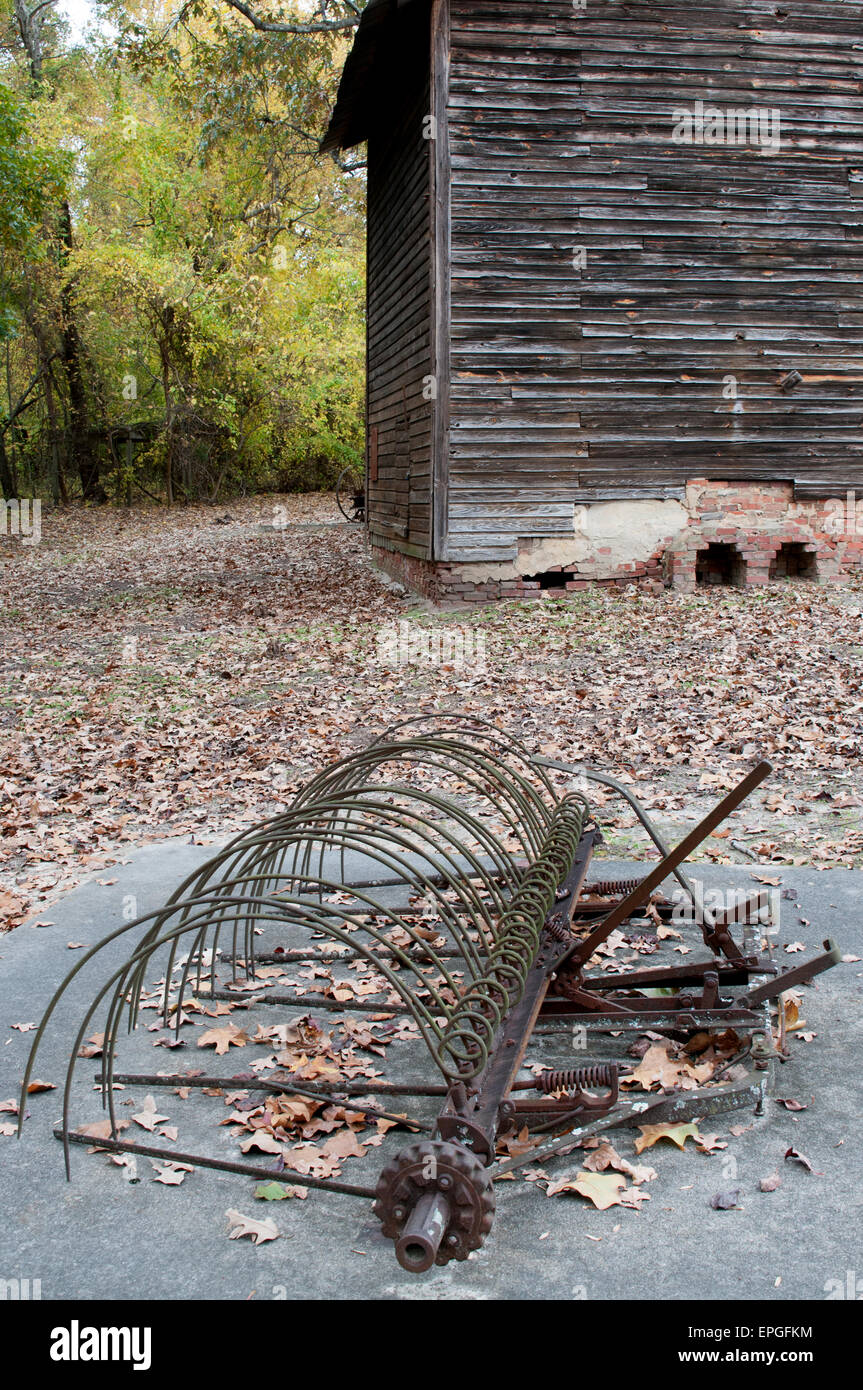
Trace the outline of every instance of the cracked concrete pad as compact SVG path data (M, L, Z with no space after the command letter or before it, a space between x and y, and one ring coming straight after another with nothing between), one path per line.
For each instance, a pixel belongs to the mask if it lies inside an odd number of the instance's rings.
M596 1210L576 1195L547 1198L539 1185L519 1179L498 1183L496 1224L485 1247L469 1260L414 1277L400 1269L365 1200L312 1191L306 1201L255 1202L253 1179L198 1169L177 1188L154 1184L149 1159L137 1158L139 1182L131 1184L106 1155L73 1150L71 1184L64 1181L61 1148L51 1133L61 1108L60 1090L31 1097L23 1141L0 1135L0 1201L4 1215L0 1278L41 1279L43 1299L361 1299L456 1301L512 1299L714 1299L825 1300L850 1271L860 1270L861 1150L856 1138L863 1095L863 962L840 965L803 990L803 1014L815 1040L794 1043L792 1060L778 1069L778 1093L808 1106L793 1113L772 1102L762 1119L738 1111L709 1121L709 1129L728 1141L728 1148L709 1155L662 1145L648 1154L659 1175L642 1210ZM134 894L141 912L160 904L181 879L214 851L173 842L142 848L107 887L89 881L53 906L50 928L23 927L0 939L0 1101L14 1096L31 1038L10 1025L36 1021L56 984L78 955L67 942L93 942L122 922L123 899ZM863 872L778 868L773 873L797 898L784 898L780 942L803 941L813 953L832 934L848 954L863 956ZM160 1089L154 1098L180 1130L178 1145L237 1157L237 1148L211 1107L223 1104ZM154 1050L146 1024L123 1044L123 1064L151 1071L200 1067L242 1070L242 1054L215 1059L212 1052ZM90 989L82 974L39 1053L37 1076L61 1084L72 1024L78 1023ZM259 1247L228 1239L227 1209L275 1219L282 1238ZM94 1120L101 1114L93 1080L96 1064L81 1061L73 1094L75 1113ZM698 865L705 885L753 886L749 870ZM710 1199L732 1186L740 1189L739 1210L713 1210ZM140 1106L147 1088L131 1087L117 1096L124 1116ZM598 860L596 876L637 872L639 866ZM615 1143L623 1155L633 1159L633 1130L617 1130ZM573 1155L548 1162L549 1173L559 1177L578 1165ZM814 1173L783 1159L789 1146L808 1156ZM777 1171L783 1181L774 1192L760 1192L760 1181ZM272 1007L267 1023L283 1016ZM747 1126L736 1138L729 1126Z

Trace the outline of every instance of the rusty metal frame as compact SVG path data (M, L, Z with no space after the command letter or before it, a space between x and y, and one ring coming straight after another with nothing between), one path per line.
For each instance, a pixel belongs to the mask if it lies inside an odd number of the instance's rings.
M746 898L742 942L732 937L726 914L706 912L680 865L771 770L762 761L672 850L623 786L604 774L585 774L622 791L664 857L636 882L602 884L601 899L585 884L598 832L583 795L558 791L549 772L581 772L572 765L533 756L516 741L486 723L454 717L433 730L406 720L364 750L327 768L299 791L285 813L240 835L190 877L162 908L116 930L80 958L53 997L33 1039L23 1084L25 1094L39 1045L65 987L106 946L132 936L127 960L111 973L80 1024L68 1067L60 1127L68 1171L71 1145L83 1144L272 1179L272 1169L120 1139L113 1090L123 1084L240 1086L265 1093L322 1097L421 1137L385 1166L374 1188L282 1170L278 1175L300 1185L370 1198L404 1268L417 1272L467 1255L483 1241L494 1215L493 1183L515 1169L567 1151L607 1128L666 1117L679 1119L749 1104L762 1109L772 1076L771 1000L838 962L839 948L827 941L823 954L782 973L762 950L756 919L762 896ZM162 1020L178 1029L184 991L193 987L199 997L236 999L243 972L247 998L286 1009L342 1007L314 990L296 997L255 987L255 929L267 924L330 939L355 960L370 962L389 991L384 1003L352 1000L346 1010L403 1013L413 1017L441 1080L314 1083L289 1073L202 1078L117 1071L115 1061L122 1017L134 1028L148 967L156 952L167 952ZM679 1036L695 1030L745 1030L752 1069L743 1083L709 1085L680 1095L619 1097L625 1064L606 1060L519 1076L530 1039L562 1025L594 1035L648 1030ZM671 873L684 885L711 959L693 964L591 976L590 961L612 931L632 920ZM104 1054L98 1077L111 1135L98 1140L69 1124L72 1077L81 1043L99 1007L107 1008ZM376 890L390 885L432 896L444 945L435 948L415 930L413 911L389 904ZM534 1134L552 1136L517 1159L497 1159L497 1140L526 1121ZM440 1099L437 1117L403 1116L368 1101L369 1095ZM357 851L382 877L350 882L344 868L348 851ZM337 959L312 943L269 953L273 960ZM233 989L219 986L218 941L227 934ZM326 855L337 852L342 873L324 873ZM653 998L643 991L671 987L675 995ZM173 1000L168 983L179 973Z

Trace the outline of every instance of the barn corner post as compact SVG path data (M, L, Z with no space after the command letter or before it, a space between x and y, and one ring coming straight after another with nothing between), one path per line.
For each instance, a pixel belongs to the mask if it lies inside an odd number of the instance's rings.
M724 0L703 16L679 0L625 7L575 0L368 0L345 71L324 147L369 143L367 477L369 542L375 562L428 597L471 602L565 594L594 584L688 591L700 584L765 585L781 578L835 579L863 564L856 496L863 491L859 402L861 319L855 287L860 267L860 0L795 0L769 14L760 0Z
M446 560L448 546L449 422L451 369L450 350L451 316L451 183L448 114L450 54L450 27L449 0L431 0L431 45L430 94L433 138L430 151L430 200L432 343L432 508L429 558L433 561Z

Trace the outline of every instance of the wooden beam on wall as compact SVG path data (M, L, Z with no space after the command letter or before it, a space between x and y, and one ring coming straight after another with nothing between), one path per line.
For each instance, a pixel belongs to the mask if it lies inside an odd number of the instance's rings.
M435 137L431 142L430 158L431 162L430 198L431 238L432 371L435 393L432 403L432 514L430 558L440 560L446 559L448 539L449 414L450 402L451 238L450 187L450 164L448 114L450 51L449 0L433 0L431 15L431 112Z

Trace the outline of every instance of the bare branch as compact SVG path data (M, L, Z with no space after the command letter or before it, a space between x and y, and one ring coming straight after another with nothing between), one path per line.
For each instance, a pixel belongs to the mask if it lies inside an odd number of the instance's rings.
M31 22L42 9L55 4L58 3L58 0L41 0L41 3L37 4L31 12L30 10L28 18Z
M307 23L295 22L288 23L263 19L242 0L225 0L228 5L246 18L257 31L301 35L317 33L342 31L356 28L359 22L359 13L356 17L331 20L324 19Z

